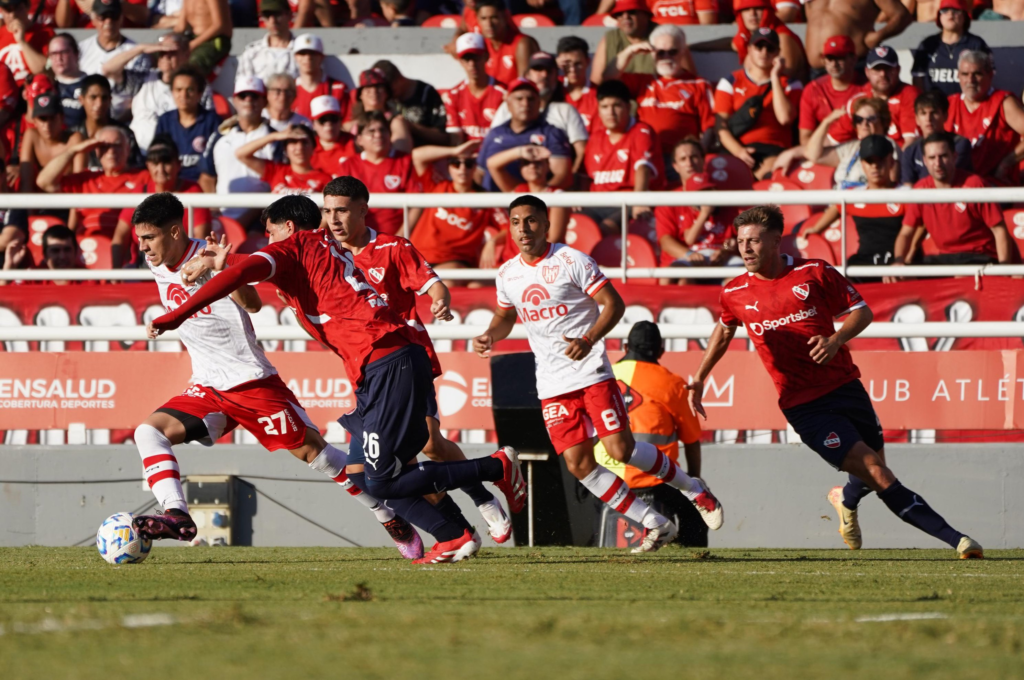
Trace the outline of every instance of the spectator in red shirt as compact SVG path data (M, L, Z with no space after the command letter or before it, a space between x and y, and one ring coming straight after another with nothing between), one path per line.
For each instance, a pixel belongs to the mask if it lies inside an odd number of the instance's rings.
M540 50L535 39L520 32L512 20L511 16L502 0L477 0L475 4L476 15L480 30L487 42L489 57L486 66L487 73L500 83L507 85L525 74L531 55Z
M311 163L312 167L329 175L333 178L342 174L342 165L346 159L357 154L354 137L342 130L342 119L340 107L336 99L329 95L323 95L311 101L311 113L317 140Z
M945 129L967 138L972 146L972 161L975 172L982 177L1003 184L1016 184L1018 179L1017 165L1024 157L1024 146L1021 142L1021 136L1024 132L1024 109L1019 98L1010 92L993 88L994 62L990 53L965 49L960 55L958 62L958 73L962 94L949 96L950 110Z
M718 266L743 264L737 253L733 220L740 210L736 208L707 206L695 207L662 207L655 208L656 231L661 254L660 266ZM679 141L673 152L673 168L683 182L678 191L714 190L714 185L704 173L704 151L698 139L692 137ZM673 284L673 279L661 279L662 284ZM686 283L685 278L678 283Z
M871 97L880 98L888 102L891 118L891 122L886 134L903 149L917 138L914 104L919 92L916 87L899 81L900 68L896 50L888 46L880 46L868 51L865 73L869 85L864 91L854 95L847 104L847 110L851 111L857 99L861 97ZM842 118L836 128L841 136L847 136L850 126L850 118Z
M868 88L862 73L856 67L856 54L853 42L848 36L838 35L826 40L822 52L826 74L812 81L804 90L800 104L799 127L800 145L806 144L811 135L821 122L831 113L837 109L843 108L852 97ZM837 144L854 139L853 129L844 130L834 124L829 131L830 143Z
M312 161L316 140L314 132L304 125L292 125L286 130L278 131L259 139L254 140L237 149L236 154L237 159L261 176L270 187L271 194L301 194L308 195L322 191L324 186L334 177L313 167ZM281 141L287 163L281 163L265 160L256 156L265 146Z
M442 93L447 115L446 128L450 143L457 145L469 140L482 140L486 135L498 109L502 104L507 94L504 84L498 82L486 72L487 50L484 39L479 33L468 33L461 34L456 41L456 56L466 75L466 79L448 91Z
M407 153L413 149L413 139L412 130L401 114L397 112L397 106L394 102L390 84L385 74L378 69L370 69L361 73L359 77L359 86L356 91L356 96L350 111L351 120L347 130L351 133L358 134L358 130L369 114L379 112L389 121L391 145L397 150Z
M48 193L78 193L82 194L129 193L139 193L148 177L145 169L139 172L128 168L129 138L123 127L108 126L99 130L93 138L68 147L65 151L55 157L40 171L36 181L39 188ZM96 233L111 237L115 231L120 211L116 208L79 208L72 211L68 226L77 232ZM98 154L102 170L91 170L65 175L75 155L93 150Z
M895 244L894 263L913 262L916 254L915 232L923 227L928 233L941 253L920 258L923 264L967 264L1010 263L1013 246L998 205L991 203L968 203L959 202L952 204L906 204L903 225ZM915 183L914 189L981 188L985 186L982 178L957 168L954 143L949 133L933 133L924 142L924 160L930 176Z
M21 85L29 75L41 73L45 70L49 42L55 33L52 28L34 23L33 18L29 16L29 4L27 0L1 0L0 5L0 17L3 21L0 31L0 61L9 67L17 83Z
M556 52L556 62L564 77L565 101L574 107L580 115L591 136L600 125L597 109L596 87L589 81L588 70L590 65L589 48L585 40L576 36L567 36L559 39Z
M785 61L780 55L779 35L771 28L758 28L751 35L748 57L744 68L734 72L719 82L715 95L715 111L718 117L718 133L721 143L731 154L744 162L759 180L770 175L776 156L793 145L792 124L798 112L802 85L799 81L792 82L784 75Z
M786 64L784 74L794 79L803 79L807 74L807 60L803 45L799 37L777 16L776 11L769 0L733 0L733 9L738 30L731 42L731 48L738 53L741 66L745 65L751 35L759 28L770 28L778 34L780 43L780 53Z
M312 100L321 96L328 95L337 99L343 119L348 113L348 109L351 101L347 86L342 82L327 75L323 68L324 54L322 41L318 36L306 33L298 36L294 43L295 61L299 73L296 83L296 98L293 105L294 111L312 120L311 105Z

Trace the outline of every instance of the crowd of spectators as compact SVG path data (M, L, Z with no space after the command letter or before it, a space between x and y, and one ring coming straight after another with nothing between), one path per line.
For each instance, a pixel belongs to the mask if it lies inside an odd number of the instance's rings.
M1017 4L953 0L904 6L887 0L852 1L861 14L883 11L885 22L876 31L821 36L828 22L809 11L806 44L786 23L804 20L802 3L768 0L607 0L589 4L565 0L467 0L458 8L447 1L294 0L143 2L127 0L0 0L0 190L28 193L211 192L317 193L336 175L356 175L374 195L393 193L696 191L797 185L804 168L827 174L836 190L1018 186L1024 155L1024 109L1017 94L994 88L995 61L985 41L969 31L972 19L992 18ZM865 264L1019 262L1019 251L996 204L858 205L846 212L861 241L851 261ZM597 240L629 232L648 242L653 265L686 266L738 264L730 208L675 208L636 205L624 216L620 207L552 210L552 239L566 239L583 223L594 225ZM445 51L462 67L466 79L446 91L405 75L392 61L381 60L355 76L352 88L327 74L325 45L310 26L414 26L446 12L457 16L458 30ZM495 267L516 253L504 212L496 209L372 209L371 224L384 233L408 232L430 261L438 267ZM34 210L59 220L74 234L106 239L114 267L140 265L127 212L117 209ZM735 22L736 34L720 48L736 51L737 68L715 84L699 74L683 25ZM569 25L606 13L613 24L595 45L578 36L562 36L554 53L543 52L517 19L522 13ZM220 230L257 248L262 237L256 209L195 210L194 234ZM4 215L0 249L5 269L54 265L25 251L29 214L13 209ZM897 51L882 40L902 31L913 15L938 27L914 52L912 82L903 82ZM233 27L258 25L264 34L240 51L230 100L209 86L230 49ZM837 206L823 206L810 217L786 224L797 244L833 228L841 213ZM137 44L121 32L132 25L173 29L152 44ZM91 36L77 42L66 27L91 27Z

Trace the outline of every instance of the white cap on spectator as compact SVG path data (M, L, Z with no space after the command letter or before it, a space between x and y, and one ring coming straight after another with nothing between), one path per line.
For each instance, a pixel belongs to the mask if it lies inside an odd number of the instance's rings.
M323 116L332 114L340 116L341 112L339 103L336 98L330 95L322 95L311 100L310 104L311 112L311 116L313 120L317 120Z
M295 40L294 45L294 52L297 53L305 51L312 51L320 54L324 54L322 40L316 35L310 33L306 33L298 36Z
M456 42L456 46L457 56L461 58L465 55L471 53L480 53L487 54L487 49L484 40L484 38L480 33L468 32L460 35Z
M260 78L253 76L244 76L237 79L235 83L234 94L237 95L248 92L255 92L265 96L266 88L263 82Z

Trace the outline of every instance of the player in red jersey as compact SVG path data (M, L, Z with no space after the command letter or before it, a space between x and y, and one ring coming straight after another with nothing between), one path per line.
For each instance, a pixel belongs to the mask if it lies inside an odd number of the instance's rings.
M537 41L533 38L520 32L514 23L508 10L502 0L476 0L476 17L482 34L487 41L487 48L490 55L486 65L487 73L499 82L507 85L525 74L531 55L540 50Z
M446 130L454 143L477 139L481 140L486 136L496 112L503 102L507 94L504 85L488 74L485 67L487 50L484 39L479 33L463 33L456 41L456 56L466 75L465 80L443 94L447 117Z
M976 541L950 527L919 495L904 487L886 465L882 429L846 344L870 324L874 316L856 289L837 271L822 260L795 260L779 251L785 225L782 212L775 206L758 206L742 213L735 219L739 248L747 273L733 280L721 293L721 319L712 334L701 363L690 385L690 403L695 412L708 418L701 404L705 379L725 353L740 323L744 324L779 393L779 407L803 441L832 466L849 474L846 486L833 488L827 495L840 516L840 534L851 549L860 549L862 541L856 510L861 499L873 490L891 511L906 522L954 547L961 558L981 558L984 550ZM849 314L839 331L834 330L833 318Z
M311 162L312 167L333 177L342 174L341 166L346 159L357 154L353 136L343 131L341 110L336 99L328 94L314 99L311 103L311 111L314 129L318 138Z
M326 442L277 373L257 341L248 313L258 312L263 304L252 286L242 286L231 294L231 300L216 300L182 323L179 334L192 360L191 386L156 410L134 431L148 482L162 508L163 514L137 516L134 523L145 537L190 540L197 534L181 485L180 472L172 446L192 441L208 446L240 424L270 451L285 449L317 471L324 473L377 515L405 557L421 558L423 547L415 531L395 513L354 486L344 472L345 454ZM184 207L172 193L157 193L146 198L133 213L132 220L142 252L157 281L162 305L172 311L212 279L206 274L187 284L181 279L180 266L203 247L203 240L188 238L183 225ZM149 337L159 334L151 326Z
M505 495L511 510L518 513L524 507L526 490L515 449L504 447L487 458L465 461L410 465L430 438L425 418L435 399L430 361L414 330L389 308L355 265L352 254L339 245L323 230L297 232L249 256L227 259L230 265L178 308L152 322L156 331L172 330L205 305L226 296L246 282L268 280L278 286L296 310L296 314L312 337L341 357L349 378L356 387L356 408L343 419L347 430L362 433L361 446L366 455L366 489L380 499L409 499L482 481L492 481ZM325 195L337 197L336 205L324 212L328 222L367 217L369 195L364 184L351 177L339 177L326 186ZM467 530L461 536L439 543L424 559L448 561L474 539Z
M284 130L272 133L243 145L236 150L236 157L254 172L258 173L269 186L272 194L309 194L321 191L332 178L329 174L312 166L312 161L316 140L315 133L306 126L295 124ZM277 142L283 143L287 163L280 163L260 158L255 155L268 145Z

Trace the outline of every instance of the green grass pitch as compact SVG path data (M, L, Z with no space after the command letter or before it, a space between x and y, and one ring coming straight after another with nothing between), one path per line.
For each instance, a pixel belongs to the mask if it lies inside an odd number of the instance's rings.
M390 549L161 548L158 544L144 564L113 567L101 561L93 548L0 548L0 676L10 680L132 677L181 679L328 678L658 679L985 678L989 680L1024 677L1024 550L990 552L985 561L957 561L952 550L700 550L671 547L649 556L633 556L620 551L568 548L485 549L477 559L453 565L412 566Z

